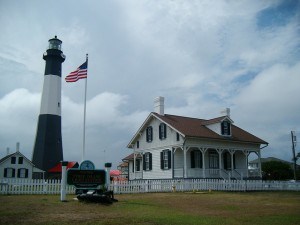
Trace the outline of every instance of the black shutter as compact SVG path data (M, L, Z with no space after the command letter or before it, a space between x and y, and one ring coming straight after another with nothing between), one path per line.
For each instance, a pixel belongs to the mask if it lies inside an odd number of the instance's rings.
M21 169L18 169L17 172L17 177L20 178L20 174L21 170L20 172Z
M228 135L231 135L231 123L228 123Z
M221 125L221 134L224 135L224 122L222 122Z
M28 169L25 169L25 178L28 178Z
M171 151L168 151L168 167L170 170L171 166Z
M164 137L167 138L167 127L165 123L164 126Z
M191 151L190 155L191 157L191 168L195 168L195 156L194 151Z
M4 177L7 177L7 168L4 168Z
M12 169L12 177L15 177L15 169Z
M161 169L164 169L164 165L163 152L160 152L161 164Z
M153 139L153 129L154 128L150 127L151 133L150 141L154 140Z
M152 153L149 153L149 170L152 170Z
M159 127L159 139L162 139L162 124L160 124Z
M147 153L143 155L143 170L146 170L146 161L145 158L146 160L146 155Z
M147 127L146 130L146 141L149 142L149 127Z

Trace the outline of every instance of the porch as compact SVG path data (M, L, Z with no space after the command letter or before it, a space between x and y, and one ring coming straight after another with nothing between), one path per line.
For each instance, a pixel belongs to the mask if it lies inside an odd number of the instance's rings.
M223 179L228 180L233 179L237 180L252 179L261 179L261 165L256 169L248 170L248 157L250 153L254 152L260 160L260 151L217 148L189 147L187 148L178 148L174 149L173 154L173 178L204 178Z

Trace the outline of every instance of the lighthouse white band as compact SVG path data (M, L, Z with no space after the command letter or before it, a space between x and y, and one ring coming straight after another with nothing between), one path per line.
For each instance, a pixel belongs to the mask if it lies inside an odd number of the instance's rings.
M56 75L45 75L44 80L42 97L41 102L40 114L48 114L61 116L61 77Z

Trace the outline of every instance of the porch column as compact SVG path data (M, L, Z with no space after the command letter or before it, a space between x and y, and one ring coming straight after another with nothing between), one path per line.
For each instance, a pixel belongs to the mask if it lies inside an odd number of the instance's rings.
M183 152L184 156L183 154L184 158L184 175L183 173L185 179L186 177L187 179L187 166L186 157L187 159L186 154L188 149L185 145L183 148Z
M246 151L244 151L246 159L245 162L246 160L246 171L247 171L245 176L248 178L249 178L248 162L248 157L250 153L247 149Z
M205 159L205 154L207 150L207 148L200 148L200 150L202 153L202 170L203 176L202 174L203 178L206 178L206 174Z
M260 178L262 178L262 174L261 163L261 153L259 149L257 153L258 153L259 169L259 174Z
M221 156L222 156L223 149L216 149L217 153L218 151L219 157L219 176L221 177L222 162Z
M231 177L235 176L234 175L234 159L233 161L234 157L233 157L235 153L235 150L228 150L231 156Z
M134 153L133 167L133 171L134 179L136 179L136 166L135 168L136 160L136 155L134 150L133 154Z

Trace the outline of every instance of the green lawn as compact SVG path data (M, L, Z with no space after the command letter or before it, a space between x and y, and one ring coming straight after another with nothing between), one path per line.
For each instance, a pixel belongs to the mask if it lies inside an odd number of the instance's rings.
M56 195L20 195L0 196L0 224L91 224L123 224L127 225L138 224L176 224L180 225L197 224L226 224L230 225L241 224L250 225L269 224L276 225L291 224L295 225L300 223L300 192L268 192L234 193L216 192L206 193L160 193L115 195L119 202L108 206L94 203L83 203L72 199L76 196L68 195L68 202L60 202L60 196Z

